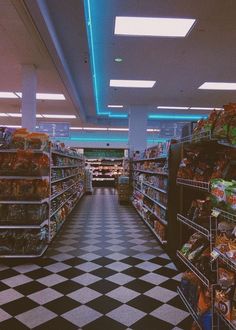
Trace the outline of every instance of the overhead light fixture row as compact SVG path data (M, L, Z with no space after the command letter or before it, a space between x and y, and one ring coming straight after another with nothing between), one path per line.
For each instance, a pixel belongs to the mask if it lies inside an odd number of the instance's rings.
M117 35L142 36L168 37L185 37L193 26L196 20L195 19L181 18L173 18L151 17L129 17L117 16L115 20L115 25L114 34Z
M151 88L155 85L156 81L150 80L129 80L115 79L111 79L110 82L110 87L119 87L136 88Z
M36 99L41 100L65 100L65 98L64 94L46 93L36 93ZM0 98L4 98L13 99L22 98L22 92L0 92Z
M206 82L199 86L199 89L208 90L236 90L236 83L228 82Z

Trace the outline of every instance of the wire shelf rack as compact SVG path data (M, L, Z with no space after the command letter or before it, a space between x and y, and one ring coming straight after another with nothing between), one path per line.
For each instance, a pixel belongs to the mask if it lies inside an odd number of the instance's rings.
M189 219L184 216L180 214L177 214L177 220L192 228L200 233L205 236L206 236L208 240L210 237L210 231L207 229Z
M177 287L177 291L181 299L184 304L195 321L199 328L199 329L203 329L202 328L199 322L199 318L197 314L192 307L185 296L180 287Z
M233 259L229 258L226 254L222 253L218 248L214 248L215 252L219 254L219 256L224 263L231 269L235 272L236 272L236 262L233 261Z
M210 190L210 184L209 182L199 181L191 180L189 179L177 178L177 184L178 184L194 188L194 189L203 190L207 192L211 191Z
M224 317L224 315L217 310L215 310L215 311L219 317L223 322L229 329L234 330L236 329L236 325L234 325L228 320Z
M236 214L233 214L231 213L218 208L213 208L213 212L215 212L219 213L219 215L220 217L225 219L226 220L233 221L231 222L236 222Z
M209 279L200 272L197 267L194 266L181 252L177 250L177 257L193 272L201 281L204 285L208 287L210 286L210 282Z

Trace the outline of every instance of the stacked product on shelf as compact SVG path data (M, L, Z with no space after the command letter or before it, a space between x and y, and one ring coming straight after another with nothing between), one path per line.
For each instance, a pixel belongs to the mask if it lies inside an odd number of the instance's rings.
M123 169L123 158L100 158L96 159L86 159L86 162L89 164L93 174L93 184L95 185L99 185L100 183L105 184L109 184L114 185L119 175L122 175Z
M192 271L187 271L183 273L180 285L178 289L179 294L186 304L191 312L194 318L194 324L191 329L199 329L199 327L205 330L212 329L212 313L213 307L212 303L211 292L208 288L203 285L199 279Z
M198 122L193 132L193 136L191 138L192 141L201 141L202 139L209 138L217 140L219 143L223 143L232 145L236 145L236 103L229 103L223 107L224 111L215 111L217 110L212 111L210 115L207 119L203 119Z
M123 175L118 177L118 183L117 187L118 191L118 199L120 203L125 202L129 202L130 196L130 186L129 177Z
M156 146L147 149L143 152L141 154L136 152L132 161L133 192L132 203L142 218L162 244L166 243L167 212L168 192L168 166L167 157L169 146L169 142L161 143Z
M49 141L46 134L30 133L24 129L13 130L5 127L0 128L0 234L0 257L35 256L41 256L47 247L49 235L49 209L50 175Z
M236 187L234 179L236 178L236 155L234 135L235 128L236 106L225 106L225 110L219 113L213 112L208 120L202 121L198 124L193 137L186 138L182 146L182 157L177 174L177 182L180 188L180 205L177 220L182 224L181 231L182 246L176 255L188 269L192 271L201 283L209 289L211 298L211 322L207 326L201 322L200 315L194 307L190 304L183 288L179 288L180 295L193 317L200 325L200 329L236 329L234 296L236 264ZM224 126L224 130L220 129L219 121ZM233 116L229 122L229 113ZM204 134L210 131L210 135ZM183 283L186 277L183 276Z
M51 199L50 222L50 240L53 239L77 203L84 194L85 166L83 157L75 151L66 148L61 144L52 146L51 159L52 164L51 169Z
M0 245L0 257L37 257L42 255L46 249L50 241L55 235L83 193L84 165L83 158L74 151L67 149L62 145L56 144L52 145L47 135L39 133L31 133L24 129L11 130L5 127L0 128Z

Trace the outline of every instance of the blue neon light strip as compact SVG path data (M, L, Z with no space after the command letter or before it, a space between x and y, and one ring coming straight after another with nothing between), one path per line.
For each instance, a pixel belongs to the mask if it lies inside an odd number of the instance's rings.
M91 15L91 11L90 0L85 0L84 3L85 12L86 22L86 26L87 32L91 58L92 68L93 81L95 97L96 105L96 111L98 115L108 115L111 113L109 112L100 112L99 107L99 102L98 87L96 73L96 65L94 49L93 33L93 29Z
M194 115L174 115L176 114L170 115L157 114L153 114L148 116L149 119L160 119L177 120L198 120L207 118L209 116L203 115L204 116Z

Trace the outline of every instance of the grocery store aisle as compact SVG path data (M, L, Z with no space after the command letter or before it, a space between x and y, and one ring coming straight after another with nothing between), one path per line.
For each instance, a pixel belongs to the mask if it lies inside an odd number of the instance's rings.
M176 293L176 289L180 276L174 265L158 244L156 240L132 207L119 205L115 193L108 193L110 188L97 188L94 195L85 196L44 257L38 260L18 261L6 261L0 264L0 330L11 329L17 330L26 329L87 329L101 330L108 329L159 329L163 330L176 329L190 329L191 319L185 309Z

